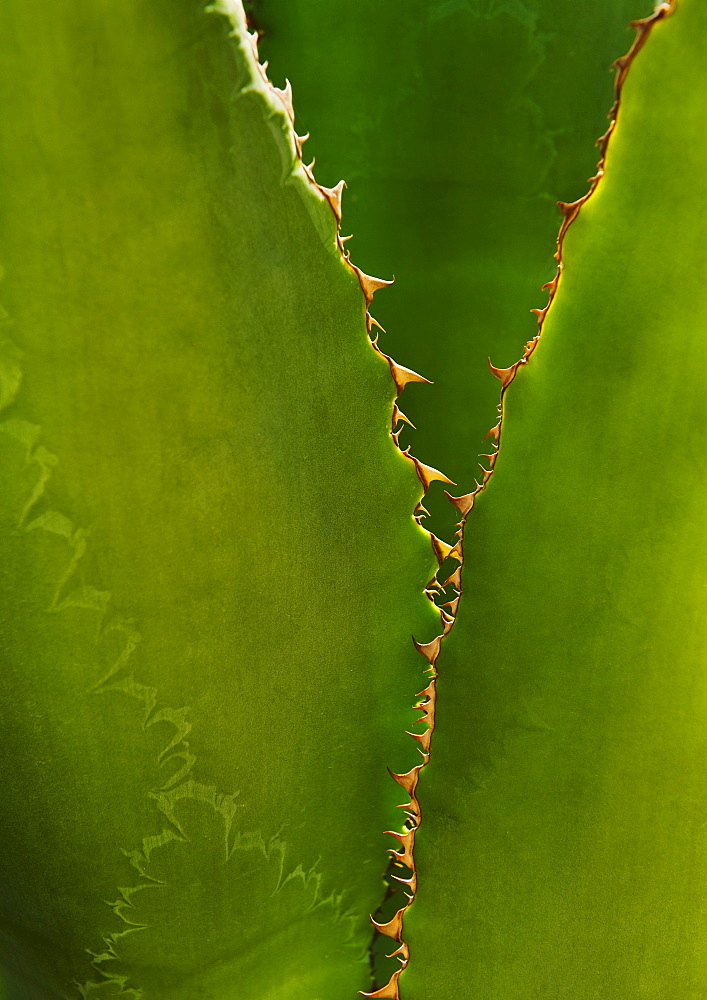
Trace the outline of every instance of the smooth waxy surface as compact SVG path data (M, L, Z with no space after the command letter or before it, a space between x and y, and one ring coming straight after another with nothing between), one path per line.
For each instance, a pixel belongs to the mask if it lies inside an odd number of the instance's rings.
M396 822L396 789L384 769L410 767L416 754L404 734L423 664L409 640L434 635L435 617L420 590L433 570L430 544L410 516L421 489L412 464L397 453L388 433L394 388L387 365L367 344L362 289L336 249L334 215L296 166L285 111L259 77L234 7L205 13L200 2L60 0L40 12L20 1L0 9L0 209L7 341L3 340L4 415L0 427L2 608L2 958L9 1000L124 996L143 1000L328 999L368 987L368 915L379 903L385 858L380 831Z
M707 30L705 5L684 0L674 16L657 25L629 73L604 180L566 236L564 275L538 349L508 391L501 452L492 482L468 520L464 594L458 623L442 649L432 764L423 773L419 793L424 816L416 847L420 891L405 925L413 959L401 982L406 1000L462 995L481 1000L547 1000L552 997L670 1000L702 997L707 983L705 934L707 691L705 668L705 494L707 299L704 282L707 143L700 123L707 92L700 40Z

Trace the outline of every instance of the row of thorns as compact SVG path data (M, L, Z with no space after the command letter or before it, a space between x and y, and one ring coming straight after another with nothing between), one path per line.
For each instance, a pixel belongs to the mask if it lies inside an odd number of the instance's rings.
M526 345L521 358L509 368L499 370L489 361L489 368L502 384L496 422L485 437L491 441L490 452L479 456L488 466L480 464L481 480L475 480L474 490L461 496L445 493L460 515L454 543L450 545L428 530L439 569L427 585L425 594L440 612L441 633L427 643L412 642L427 662L427 686L417 694L413 709L422 713L414 725L424 727L421 733L407 733L417 742L422 761L403 774L390 772L392 777L406 792L409 801L401 805L406 817L401 831L385 831L398 842L389 852L391 860L387 876L403 887L405 901L388 921L371 920L377 934L392 939L398 946L387 958L398 958L398 965L384 986L362 995L381 1000L400 1000L399 978L409 961L409 948L403 937L404 918L417 892L417 876L414 853L415 838L421 822L421 811L416 792L421 771L429 762L431 741L434 730L438 675L436 664L443 640L453 626L462 592L463 540L465 524L477 498L486 488L493 474L500 448L505 394L520 368L528 363L539 342L545 319L558 290L563 269L562 251L565 234L586 201L592 196L603 176L608 146L616 125L622 90L629 68L657 22L673 13L677 0L659 2L651 16L632 23L637 32L629 51L615 62L615 99L608 116L610 121L607 131L597 141L600 153L597 169L584 196L572 203L558 202L562 217L555 256L557 263L555 277L542 288L549 293L544 308L530 310L537 315L537 333ZM396 362L379 347L379 331L386 333L369 311L375 292L393 283L366 274L352 262L341 231L343 180L331 189L318 184L313 173L314 162L306 166L302 157L303 146L309 135L298 136L294 129L294 110L290 82L283 89L273 86L267 76L267 63L259 63L257 31L248 34L257 70L269 90L284 109L290 123L296 157L309 182L330 206L336 221L336 241L343 258L357 277L365 300L367 332L371 346L388 364L396 389L390 434L397 448L414 466L425 496L434 481L456 485L441 472L421 462L410 453L410 445L403 449L399 440L404 425L414 426L401 410L398 401L407 384L414 381L431 384L428 379ZM413 515L420 526L429 513L420 500ZM397 897L389 881L389 888L383 907Z

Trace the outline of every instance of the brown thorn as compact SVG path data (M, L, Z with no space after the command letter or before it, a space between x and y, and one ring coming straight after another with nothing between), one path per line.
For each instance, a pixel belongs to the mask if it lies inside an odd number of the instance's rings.
M367 327L370 333L371 326L375 325L381 332L385 333L386 331L378 321L368 312L366 313L367 319ZM350 237L347 237L348 240Z
M385 832L398 839L403 849L400 853L394 849L389 849L389 853L393 855L399 862L405 865L414 871L414 859L412 853L414 845L415 833L415 828L405 833L399 833L392 831Z
M413 637L413 642L417 650L427 659L429 663L433 665L439 653L442 636L440 635L429 642L424 644L418 643Z
M409 961L409 947L405 942L401 942L400 947L395 951L389 955L385 956L388 958L393 958L398 956L402 956L399 959L404 969L406 967Z
M494 366L489 357L488 364L489 368L493 375L501 381L504 391L513 380L516 374L518 366L518 362L506 369L501 369Z
M273 86L273 90L284 106L291 123L294 123L295 117L292 94L292 89L290 81L286 79L284 88L278 88ZM268 64L264 64L264 69ZM296 138L300 141L299 137Z
M434 553L440 567L442 564L452 551L453 547L439 538L434 534L430 532L430 537L433 550Z
M394 403L393 410L393 417L394 423L401 421L407 424L414 429L416 427L412 422L400 409L397 403Z
M457 485L438 470L422 463L413 456L410 456L414 462L418 476L426 492L429 488L430 484L434 481L439 481L447 483L451 485Z
M481 463L477 463L482 472L483 476L483 484L486 485L493 472L493 469L486 469Z
M460 591L461 585L461 581L462 565L460 564L445 582L444 585L445 587L451 584Z
M370 304L376 291L382 288L390 286L394 283L394 279L391 280L381 279L366 274L354 264L351 265L357 276L366 300L367 306Z
M424 765L418 765L407 772L400 775L389 770L391 776L408 794L413 799L419 776L420 769Z
M423 706L417 706L414 710L423 712L422 716L416 720L415 725L425 724L430 730L434 725L434 711L435 707L434 702L432 702Z
M395 970L387 984L378 990L368 993L360 990L359 993L365 997L372 998L376 1000L399 1000L400 996L398 982L399 977L403 968Z
M406 730L406 734L419 742L425 752L429 752L432 730L428 728L426 731L421 734L417 734Z
M406 811L406 818L405 822L409 823L411 828L418 828L420 823L420 817L419 806L417 812ZM409 895L408 897L411 901L413 897ZM408 895L407 891L405 895Z
M463 554L461 540L460 538L454 545L449 553L450 557L457 559L461 563L463 563Z
M406 385L411 382L419 382L429 384L433 384L431 381L412 370L398 364L388 357L391 373L395 382L398 395L402 393Z
M259 34L256 30L252 32L247 32L247 36L251 46L256 62L258 59L258 52Z
M426 687L415 696L417 698L424 698L428 700L432 700L436 698L436 681L432 680Z
M391 874L391 878L392 878L404 885L409 886L410 893L414 896L417 890L417 875L413 872L410 878L405 878Z
M420 808L416 798L412 798L410 802L399 805L395 808L404 809L408 818L414 826L418 825L420 817ZM429 753L425 755L429 758Z
M401 941L402 928L403 924L403 916L406 908L399 909L392 919L386 923L379 923L372 917L370 917L371 922L380 933L397 941Z
M567 203L562 201L558 201L557 204L563 216L563 225L568 226L576 217L585 199L583 198L571 203Z
M338 224L340 225L342 216L342 210L341 206L343 189L346 185L345 181L341 180L334 188L326 188L320 185L319 189L329 203L334 213Z
M463 517L466 517L473 507L477 491L475 491L459 497L455 497L445 490L445 494L449 500L459 511Z

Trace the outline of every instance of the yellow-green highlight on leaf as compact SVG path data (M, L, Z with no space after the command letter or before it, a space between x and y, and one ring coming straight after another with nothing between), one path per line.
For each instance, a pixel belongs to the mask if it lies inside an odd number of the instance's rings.
M670 1000L702 997L706 986L707 938L705 933L707 693L705 666L705 561L707 298L704 284L707 144L701 122L707 95L702 40L707 32L707 12L696 0L681 0L675 15L657 24L629 73L603 180L565 237L563 278L537 350L507 392L501 452L493 479L469 518L466 536L467 565L459 620L443 648L432 764L424 770L419 793L425 816L417 839L418 897L405 923L412 959L400 982L406 1000L448 996L496 1000L545 1000L549 997Z
M434 636L437 619L421 591L434 569L430 541L411 518L421 491L413 464L396 450L389 433L395 387L387 364L370 348L361 286L337 247L334 214L301 169L284 104L261 77L236 3L205 7L195 0L59 0L43 9L10 0L0 7L0 241L3 264L2 417L0 424L1 745L2 926L0 959L9 1000L124 998L132 1000L328 1000L369 987L369 916L380 900L385 859L380 830L397 823L399 796L385 769L412 767L416 753L405 733L424 664L409 639Z

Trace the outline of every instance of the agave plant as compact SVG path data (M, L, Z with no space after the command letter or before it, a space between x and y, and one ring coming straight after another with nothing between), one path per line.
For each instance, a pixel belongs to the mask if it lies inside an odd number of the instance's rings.
M245 12L238 0L55 0L46 11L11 0L0 6L0 148L4 329L0 346L2 578L2 1000L352 1000L359 993L382 998L697 1000L707 988L703 939L705 693L704 648L704 218L705 8L692 0L646 12L628 0L571 5L549 0L447 0L429 3L259 0ZM608 131L593 150L615 86Z

